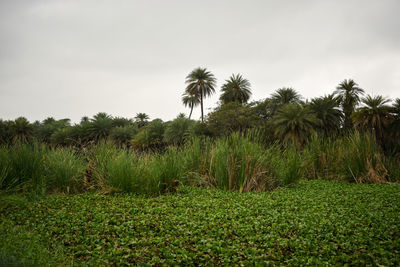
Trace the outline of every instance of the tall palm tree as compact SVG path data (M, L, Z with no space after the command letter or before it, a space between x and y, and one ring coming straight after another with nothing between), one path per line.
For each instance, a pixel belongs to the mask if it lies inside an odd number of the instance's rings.
M138 125L138 128L140 128L144 126L148 123L149 117L146 113L137 113L134 119L135 119Z
M247 103L251 95L251 86L250 82L246 79L243 78L241 74L232 74L230 78L228 80L227 79L225 84L223 84L221 89L222 93L220 97L221 102L224 104L231 102L238 102L242 104Z
M336 97L332 94L325 96L312 99L309 105L310 108L321 122L321 130L327 135L330 133L335 132L339 130L343 119L343 114L340 109L340 102L338 97Z
M279 109L273 119L273 121L275 128L275 134L285 143L293 143L296 147L300 149L312 133L316 133L315 128L320 125L320 122L315 116L308 108L301 105L297 103L290 103Z
M186 78L186 83L187 85L186 90L189 94L194 95L200 95L201 114L202 122L204 121L203 103L203 99L208 96L212 95L215 91L216 79L212 73L205 68L199 68L201 67L195 69L191 72L189 74Z
M350 79L348 80L346 79L340 83L336 88L334 94L340 98L341 104L344 114L344 130L350 130L353 126L351 116L354 111L356 106L360 101L360 95L364 95L364 90L357 86L359 85L353 81L355 80Z
M391 101L379 95L374 97L368 95L361 100L363 106L353 113L352 118L356 126L366 127L373 131L378 142L382 141L383 134L385 129L389 125L393 118L391 113L392 107L386 104Z
M200 104L200 98L198 95L187 93L189 92L185 92L182 96L182 101L185 106L189 106L191 110L190 109L189 120L190 120L192 113L194 107Z

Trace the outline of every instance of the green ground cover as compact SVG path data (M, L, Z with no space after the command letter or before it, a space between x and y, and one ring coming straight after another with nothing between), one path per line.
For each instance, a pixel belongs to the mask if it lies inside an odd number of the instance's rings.
M0 265L79 265L108 265L141 264L220 265L265 263L280 265L319 264L350 265L400 265L400 185L354 184L315 180L303 182L296 186L269 192L257 192L243 193L204 188L179 187L178 193L151 198L129 194L101 195L89 193L73 195L49 195L34 201L9 196L0 198Z

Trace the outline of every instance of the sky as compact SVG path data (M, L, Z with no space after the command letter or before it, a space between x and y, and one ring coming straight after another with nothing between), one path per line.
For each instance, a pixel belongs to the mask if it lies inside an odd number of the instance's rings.
M369 94L395 98L400 96L400 0L275 0L204 0L200 1L184 0L128 0L75 0L62 1L56 0L0 0L0 119L13 119L23 115L31 121L44 119L51 116L57 119L69 118L74 122L79 122L81 117L103 112L116 116L132 118L139 112L147 113L151 119L160 118L165 121L173 119L181 112L188 114L190 110L182 105L181 96L185 89L185 78L194 68L205 67L217 77L217 91L212 97L205 99L204 108L207 113L217 106L221 86L232 73L239 73L251 82L253 94L251 100L260 100L270 96L276 89L283 87L294 87L305 99L332 93L337 85L344 79L352 78ZM194 110L192 118L199 119L200 107Z

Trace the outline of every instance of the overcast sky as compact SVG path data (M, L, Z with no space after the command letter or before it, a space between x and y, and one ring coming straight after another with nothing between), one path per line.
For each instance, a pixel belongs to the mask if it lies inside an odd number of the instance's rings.
M42 120L51 115L57 119L70 118L77 123L83 115L91 116L101 111L117 116L132 118L139 112L146 112L151 118L172 119L180 112L190 112L181 104L181 96L185 87L185 78L190 71L199 66L205 67L215 75L218 81L218 90L214 96L205 100L205 110L215 107L218 100L220 87L232 73L240 73L251 82L253 94L251 100L264 99L279 87L293 87L307 98L331 93L339 82L346 78L353 78L367 93L395 98L400 96L400 0L330 0L232 1L204 0L198 1L185 0L135 1L113 0L106 1L0 0L0 118L10 120L22 115L31 120ZM196 119L200 117L200 107L193 112Z

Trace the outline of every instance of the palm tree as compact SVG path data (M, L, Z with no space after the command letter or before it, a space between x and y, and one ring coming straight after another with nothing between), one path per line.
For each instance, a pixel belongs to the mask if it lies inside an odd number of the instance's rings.
M178 117L169 123L166 127L164 134L164 141L169 144L176 145L180 145L184 143L185 139L189 133L190 128L193 126L194 121L191 121L191 120L184 117L179 117L178 115Z
M276 104L282 106L286 104L299 102L302 97L301 96L297 91L292 88L288 88L285 87L278 89L277 88L276 92L271 95L271 100Z
M110 138L120 147L125 146L123 145L128 146L130 142L133 138L138 132L138 129L136 125L125 125L123 126L117 126L112 129L110 133Z
M190 109L189 120L190 120L192 113L194 107L200 104L200 97L196 95L192 94L190 94L187 92L185 92L182 96L182 101L185 106L189 106L191 110Z
M351 79L348 80L346 79L340 83L336 88L334 94L340 98L341 104L344 114L344 128L346 131L354 127L352 121L351 116L354 111L356 106L360 101L360 95L364 95L364 90L359 87L357 83L353 82L355 81Z
M392 113L394 118L390 126L390 130L391 134L397 142L398 145L400 145L400 98L397 98L392 106Z
M251 95L251 87L250 82L246 79L243 78L242 75L238 74L237 75L233 74L232 75L228 80L227 79L225 84L223 84L221 89L222 93L220 97L221 102L224 104L231 102L238 102L242 104L247 103Z
M339 98L334 96L335 95L331 94L326 96L312 99L309 105L311 110L321 122L321 128L327 136L329 133L335 132L339 130L343 119L343 114L339 108L340 104Z
M394 102L392 106L392 112L397 119L400 119L400 98L396 98L398 99L394 100Z
M202 122L204 121L203 102L203 98L212 95L215 91L216 79L212 73L205 68L200 68L200 67L195 69L191 72L189 74L186 78L186 85L187 83L186 92L192 95L200 95L201 113Z
M13 141L15 142L19 141L23 142L27 142L32 136L33 132L33 127L25 117L19 117L12 123L11 128L13 135Z
M285 143L293 143L299 150L312 133L316 133L315 128L320 125L320 122L315 116L308 108L301 105L297 103L290 103L278 110L273 120L275 128L275 134Z
M88 125L89 125L87 129L90 137L97 141L101 139L104 139L108 137L112 128L113 128L113 120L112 116L108 115L109 114L102 112L100 112L93 116L93 118Z
M93 120L102 119L112 119L112 116L104 112L98 112L97 114L93 116Z
M385 129L389 125L393 118L391 113L392 107L386 104L391 101L379 95L374 97L368 95L360 101L364 104L357 111L353 113L352 118L356 126L366 127L373 131L378 142L382 141L383 134Z
M148 123L149 117L146 113L137 113L134 119L135 119L138 125L138 128L140 128L144 126Z
M86 123L88 123L90 120L88 116L83 116L80 121L81 124Z
M301 96L297 91L292 88L288 88L284 87L283 88L277 89L271 96L271 111L273 115L279 108L280 108L287 104L292 103L299 103L302 97Z

